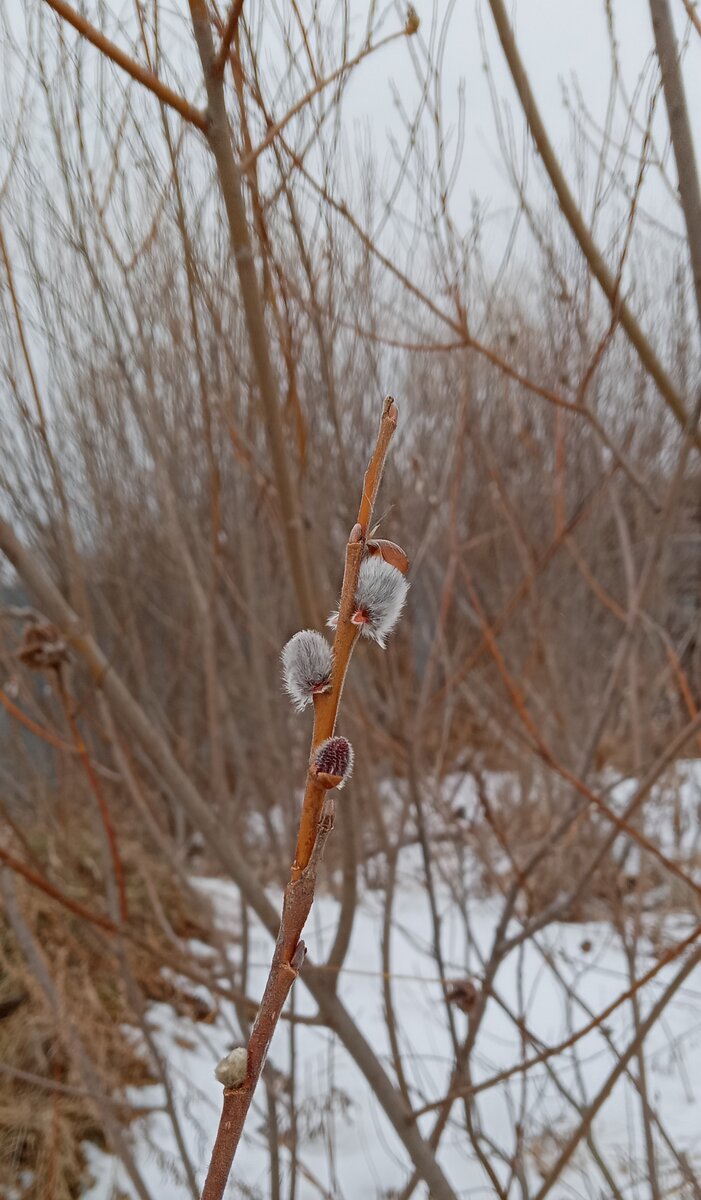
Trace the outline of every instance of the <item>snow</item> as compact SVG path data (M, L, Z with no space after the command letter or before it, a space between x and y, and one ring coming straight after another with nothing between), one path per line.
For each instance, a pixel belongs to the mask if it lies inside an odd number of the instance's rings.
M619 937L608 924L554 924L512 953L498 971L473 1054L473 1080L477 1083L537 1052L532 1042L524 1042L509 1012L521 1012L530 1035L549 1046L565 1039L629 987L630 975ZM372 1200L404 1185L411 1174L405 1152L363 1078L340 1043L321 1027L296 1026L297 1097L301 1167L297 1200L311 1200L322 1195ZM453 1055L432 948L430 915L416 847L402 851L391 941L390 986L406 1073L415 1107L441 1098L448 1084ZM534 1186L560 1153L557 1139L576 1127L581 1109L595 1097L615 1062L614 1050L598 1029L558 1056L479 1094L476 1103L480 1126L507 1156L513 1151L516 1125L522 1123L529 1148L529 1180ZM646 1064L650 1102L672 1140L697 1172L701 1165L701 964L689 975L646 1040ZM213 1025L195 1024L157 1003L149 1009L156 1040L168 1060L184 1137L198 1180L203 1178L218 1117L222 1089L213 1076L216 1061L242 1040L232 1005L223 1004ZM338 986L341 999L393 1076L384 1010L381 950L384 892L370 890L359 902L351 944ZM649 1194L639 1096L630 1079L621 1078L593 1122L596 1145L625 1195L645 1199ZM443 952L448 976L479 978L501 911L500 897L470 897L464 908L439 884ZM152 1196L189 1197L168 1116L159 1111L133 1125L135 1156ZM266 1106L259 1088L227 1195L269 1196L269 1163L265 1139ZM686 856L698 846L701 764L680 764L675 786L681 813L675 838L661 824L662 805L651 801L649 820L667 850ZM439 1160L459 1197L488 1196L492 1190L468 1143L457 1103L440 1147ZM581 1144L553 1193L556 1199L610 1195L586 1144ZM304 938L315 962L322 962L333 940L339 904L322 890L315 903ZM107 1155L89 1146L87 1151L96 1183L86 1195L91 1200L107 1200L115 1188L134 1195L122 1167ZM271 949L271 938L254 924L251 935L248 996L261 996ZM198 880L213 902L223 930L239 909L236 889L223 880ZM604 1024L613 1046L623 1050L634 1036L632 1006L625 1002ZM641 1020L679 969L680 961L666 966L640 994ZM290 1069L290 1025L283 1021L275 1035L269 1061L279 1072ZM658 1135L656 1142L663 1190L679 1183L679 1170ZM670 945L692 927L679 911L664 925L662 946ZM655 960L652 941L642 937L634 970L639 977ZM293 992L296 1013L314 1013L314 1003L299 983ZM158 1087L131 1091L130 1098L140 1103L163 1103ZM459 1036L465 1033L467 1016L453 1009ZM282 1150L283 1195L287 1195L288 1157ZM419 1118L423 1133L431 1131L435 1113ZM638 1061L633 1057L629 1069L637 1077ZM548 1071L555 1066L561 1091ZM616 798L624 802L627 783Z

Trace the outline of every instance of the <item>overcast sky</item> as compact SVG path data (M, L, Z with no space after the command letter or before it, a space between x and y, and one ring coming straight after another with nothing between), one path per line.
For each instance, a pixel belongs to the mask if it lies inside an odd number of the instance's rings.
M518 0L510 6L518 43L549 134L566 161L572 179L572 127L563 95L565 89L573 97L575 81L594 120L603 126L612 72L604 0ZM479 30L480 18L499 97L514 110L514 125L521 147L522 118L486 0L458 0L452 8L442 81L446 126L457 122L459 85L464 83L466 102L466 146L454 203L458 211L473 193L495 213L514 202L497 145ZM380 151L389 131L399 129L392 107L391 81L408 101L419 92L409 63L406 44L399 42L361 66L350 90L350 112L363 127L371 126L374 140ZM649 82L653 77L650 61L653 37L647 0L612 0L622 74L628 96L632 96L641 73L647 69ZM683 66L698 155L701 145L701 38L692 30ZM674 200L652 171L643 197L648 211L670 224L676 221ZM449 7L446 1L417 0L416 8L422 20L422 33L427 39L433 22L440 22ZM682 0L671 0L679 34L683 36L687 23ZM666 143L666 126L661 102L655 127L661 150ZM637 107L639 118L645 120L650 87L643 88ZM615 129L620 134L624 127L624 106L619 101ZM353 0L358 12L360 36L365 5ZM641 143L639 134L630 142L637 155ZM638 165L631 159L630 171L633 176ZM676 186L676 175L672 167L669 174Z
M454 132L458 118L458 90L464 85L466 105L466 145L454 201L456 219L468 212L474 194L492 214L514 205L497 144L479 31L481 22L498 95L514 111L514 126L520 148L523 123L486 0L415 0L421 23L420 36L428 42L450 13L441 83L446 130ZM512 0L511 11L519 46L551 138L564 157L572 179L572 130L562 90L574 95L575 81L595 122L604 123L611 72L605 0ZM362 147L370 136L379 160L391 178L390 136L402 133L391 90L396 88L406 109L412 112L420 92L404 38L360 64L348 87L344 129L349 146ZM623 80L629 96L646 68L648 83L653 77L649 62L653 46L648 0L610 0L616 28ZM202 99L201 76L187 17L187 0L160 0L161 27L166 30L182 87L189 97ZM135 0L88 0L84 10L113 37L128 48L135 28ZM701 152L701 37L692 29L684 65L689 107L697 143ZM21 42L25 20L34 21L42 0L0 0L0 8ZM675 220L673 199L650 171L644 199L646 207L668 223ZM363 44L370 0L350 0L351 22L350 53L354 53ZM404 6L371 5L382 14L382 34L402 26ZM246 0L250 14L263 12L266 24L277 25L274 6L268 7L268 0ZM682 0L670 0L680 37L688 26ZM661 147L666 141L663 104L659 104L656 130ZM638 100L637 113L644 122L650 90L645 86ZM616 131L624 130L624 108L619 99ZM326 61L329 67L339 63L339 32L334 56ZM288 13L288 0L277 0L278 13ZM321 10L334 11L334 0L321 0ZM302 14L312 9L311 0L299 0ZM641 136L633 136L630 146L637 155ZM329 21L329 39L334 41L334 19ZM631 158L630 171L634 176L637 163ZM348 163L355 170L353 152Z

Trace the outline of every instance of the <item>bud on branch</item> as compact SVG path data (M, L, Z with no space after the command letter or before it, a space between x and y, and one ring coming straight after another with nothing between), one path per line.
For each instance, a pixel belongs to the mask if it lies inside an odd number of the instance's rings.
M407 596L409 585L402 572L388 562L378 553L363 560L360 569L354 602L354 610L350 621L358 626L361 634L374 640L383 648L389 635L397 624ZM328 625L334 628L338 620L338 612L334 612L329 619Z
M333 656L331 648L324 637L316 631L305 630L297 633L286 644L282 652L283 684L298 711L303 710L312 700L314 695L329 691L330 687L333 662Z
M316 750L314 760L314 769L317 777L324 786L341 788L350 779L353 767L354 755L352 745L344 736L333 736L320 743Z
M248 1069L248 1052L246 1048L238 1046L231 1050L217 1065L215 1069L215 1075L218 1081L226 1087L237 1087L246 1080Z

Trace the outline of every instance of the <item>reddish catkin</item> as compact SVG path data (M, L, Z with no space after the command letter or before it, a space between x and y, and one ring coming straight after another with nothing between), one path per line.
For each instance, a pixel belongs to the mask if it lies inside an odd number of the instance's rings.
M340 789L351 777L353 768L354 754L351 743L344 736L335 736L322 741L315 752L314 762L317 774L322 774L332 777L338 777L342 781L337 785Z

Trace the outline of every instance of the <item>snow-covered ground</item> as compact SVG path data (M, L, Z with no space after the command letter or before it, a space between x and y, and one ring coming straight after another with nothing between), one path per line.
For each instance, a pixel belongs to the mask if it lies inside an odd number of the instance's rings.
M534 1054L533 1042L524 1041L509 1013L522 1013L529 1034L549 1045L565 1039L629 987L630 977L620 941L608 925L554 925L513 953L499 969L472 1058L475 1083ZM298 1200L326 1197L373 1200L403 1186L411 1173L403 1148L352 1060L332 1034L313 1026L296 1026L297 1091L301 1168L297 1189ZM417 1107L442 1096L447 1086L452 1056L432 948L430 915L415 847L401 856L391 947L391 986L406 1074ZM479 1095L477 1105L481 1127L508 1155L519 1123L525 1130L533 1185L557 1158L557 1139L576 1127L580 1111L595 1097L616 1059L603 1031L596 1030L556 1058ZM671 1139L701 1177L701 965L680 988L645 1043L649 1101ZM176 1017L168 1006L153 1005L150 1015L159 1045L169 1061L183 1129L195 1171L203 1177L219 1112L221 1089L212 1072L216 1061L240 1039L233 1010L224 1006L215 1024L207 1026ZM361 899L339 989L344 1003L392 1074L384 1010L381 941L384 893L371 891ZM623 1195L648 1200L640 1095L627 1077L620 1080L593 1123L596 1144ZM445 885L439 887L446 973L479 981L481 960L488 954L501 907L500 898L469 898L463 912ZM133 1126L137 1160L153 1198L188 1196L168 1117L158 1113ZM267 1198L271 1192L264 1128L267 1112L261 1095L250 1117L228 1194ZM459 1105L439 1147L439 1159L459 1196L488 1196L492 1192L464 1134ZM610 1191L584 1142L552 1193L554 1197L610 1197ZM333 939L339 904L326 894L318 896L304 937L316 963L323 961ZM96 1180L89 1200L107 1200L115 1188L132 1194L121 1166L91 1146L87 1151ZM701 787L699 763L682 770L684 850L696 844ZM267 933L253 928L248 995L260 996L272 945ZM238 911L236 890L224 881L199 882L212 898L224 929ZM605 1023L606 1034L619 1050L633 1038L633 1013L626 1002ZM642 1019L681 966L679 961L664 968L639 996ZM681 1172L657 1135L662 1191L676 1194ZM283 1022L275 1035L269 1062L285 1072L290 1064L290 1026ZM668 946L693 926L679 912L664 927L663 944ZM652 944L642 940L635 971L640 976L654 961ZM302 985L295 989L296 1012L314 1013L314 1006ZM139 1103L161 1103L160 1090L156 1088L131 1093ZM457 1031L463 1035L468 1017L456 1010ZM421 1129L431 1131L434 1115L421 1117ZM289 1163L283 1149L283 1196ZM637 1077L638 1063L634 1058L629 1069ZM665 849L680 848L666 837Z

